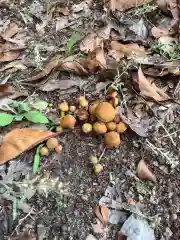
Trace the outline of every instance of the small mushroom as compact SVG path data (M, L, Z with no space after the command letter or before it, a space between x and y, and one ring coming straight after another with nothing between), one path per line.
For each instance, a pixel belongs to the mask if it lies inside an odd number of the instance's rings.
M90 156L90 160L93 165L97 164L98 162L98 158L95 156Z
M40 150L40 155L43 156L48 156L49 154L49 149L46 147L41 147Z
M71 105L69 108L70 112L75 112L76 108L76 106Z
M80 108L82 109L77 109L76 114L77 118L81 121L87 121L89 117L89 114L87 110L85 109Z
M46 144L48 149L54 149L58 146L58 142L56 138L51 138L47 140Z
M107 128L105 124L106 123L100 122L95 122L93 125L93 131L97 133L98 134L103 134L107 132Z
M80 106L85 107L85 108L88 107L89 103L88 102L84 96L80 96L79 98L79 102Z
M63 102L59 104L59 109L63 112L68 112L69 111L69 107L67 102Z
M60 126L63 128L66 128L73 129L76 123L76 120L74 116L70 115L67 115L63 117L60 122Z
M95 115L96 113L96 109L99 103L99 101L96 101L92 102L89 106L89 112L91 115Z
M100 120L104 122L108 122L112 121L115 117L115 110L111 104L107 102L103 102L99 103L99 104L96 109L96 117Z
M56 128L56 132L60 132L59 133L63 132L63 128L61 126L57 126Z
M109 131L112 131L116 130L116 123L114 122L109 122L105 124L107 125L106 126Z
M59 153L62 151L62 147L63 146L60 145L56 146L55 150L58 154Z
M117 91L113 91L110 95L112 98L116 98L118 94Z
M118 133L114 131L109 131L111 132L106 133L104 137L104 142L106 146L111 147L118 147L120 144L121 143L119 134Z
M103 166L100 164L95 164L94 166L94 170L95 174L99 174L103 169Z
M127 126L122 122L118 123L116 126L116 130L118 133L122 133L126 131L127 130Z
M92 124L88 123L84 123L82 126L82 130L85 134L86 133L92 132Z

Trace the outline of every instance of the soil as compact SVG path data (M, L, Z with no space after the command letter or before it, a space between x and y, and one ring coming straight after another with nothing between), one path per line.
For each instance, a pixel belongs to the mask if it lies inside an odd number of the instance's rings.
M104 149L103 137L92 134L84 134L77 130L70 132L61 134L58 139L64 149L59 155L53 152L47 157L41 158L41 172L43 179L47 178L49 182L58 179L58 183L61 187L52 191L38 192L27 201L34 212L21 223L21 219L28 215L21 210L17 210L17 215L14 221L12 219L12 201L3 198L0 203L0 239L40 239L85 240L90 233L99 239L113 240L118 239L118 235L121 225L114 225L108 224L107 238L103 238L101 234L94 234L91 224L94 220L93 207L98 204L99 199L103 196L106 189L110 182L110 174L116 179L120 180L120 190L124 202L132 199L144 205L143 213L149 216L153 216L158 215L161 219L160 224L155 227L155 231L156 239L180 240L179 220L180 222L180 207L179 164L174 168L163 158L161 154L156 155L153 150L146 144L146 140L163 149L172 161L179 160L179 154L180 140L178 132L172 136L177 146L173 146L169 137L165 137L164 128L160 129L158 137L161 138L157 143L151 136L146 139L139 136L130 129L121 136L122 143L118 149ZM78 97L85 93L88 100L91 101L98 98L103 98L105 91L97 92L96 88L96 84L99 80L99 75L94 75L87 77L81 77L66 73L62 73L57 77L60 79L72 79L84 81L89 81L85 87L75 89L73 93L66 91L55 91L45 93L36 89L23 85L21 80L26 78L33 71L32 63L35 65L40 64L38 68L43 67L43 61L36 62L37 57L33 47L39 46L41 58L49 59L56 54L62 54L66 47L66 43L75 29L82 33L82 36L88 33L91 28L95 30L103 25L103 2L95 1L87 18L82 15L75 21L75 25L63 30L59 32L55 32L55 18L53 18L45 28L45 32L41 37L35 28L37 23L41 22L37 16L33 16L33 21L24 22L22 18L22 13L28 13L28 9L31 5L32 1L24 1L20 3L15 1L10 8L3 7L0 13L1 19L9 19L13 22L17 22L23 29L26 28L31 38L28 42L27 48L25 51L26 58L30 63L30 67L22 72L11 73L9 81L13 83L15 87L22 87L28 89L30 95L34 95L43 100L47 100L50 106L45 114L57 120L59 118L58 103L65 100L71 103L76 102ZM137 164L142 158L146 161L149 167L157 178L157 183L149 186L148 190L145 195L137 189L137 183L144 183L136 178L136 168ZM93 174L93 168L89 160L90 155L98 156L101 160L104 170L98 175ZM180 126L178 117L180 110L178 106L174 112L175 118L173 122L165 124L169 132L173 132L178 130ZM30 166L32 166L34 150L24 154L13 161L21 161ZM0 174L5 171L7 174L11 161L10 163L0 166ZM13 126L1 129L1 137L5 135ZM72 2L68 1L69 6L80 3L81 1ZM0 77L3 79L10 73L3 72ZM47 2L36 1L44 6L48 6ZM49 46L53 46L52 50L46 50ZM22 182L25 177L22 169ZM68 4L61 2L62 7ZM27 235L23 235L26 231ZM48 178L46 173L49 173Z

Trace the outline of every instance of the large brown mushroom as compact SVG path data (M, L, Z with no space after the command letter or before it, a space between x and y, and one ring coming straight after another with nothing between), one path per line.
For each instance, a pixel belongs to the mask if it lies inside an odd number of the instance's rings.
M98 134L103 134L107 132L107 128L105 124L106 123L100 122L95 122L93 125L93 131L97 133Z
M76 120L74 116L70 115L67 115L63 117L60 122L60 126L63 128L66 128L73 129L76 123Z
M111 104L107 102L103 102L99 103L99 104L96 109L96 117L100 120L104 122L108 122L112 121L115 117L115 110Z

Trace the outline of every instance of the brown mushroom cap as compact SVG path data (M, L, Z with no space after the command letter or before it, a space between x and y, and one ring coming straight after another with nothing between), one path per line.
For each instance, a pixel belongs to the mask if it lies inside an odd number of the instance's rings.
M93 125L93 131L99 134L103 134L107 132L107 128L105 124L106 123L100 122L95 122Z
M107 129L110 131L114 131L116 128L116 123L114 122L108 122L107 124L106 122Z
M99 104L99 101L96 101L92 102L89 106L89 112L91 115L95 115L96 113L96 109Z
M75 117L71 115L67 115L63 117L60 122L60 126L63 128L66 128L73 129L75 125L76 121Z
M46 144L48 149L55 149L58 145L58 140L55 138L51 138L47 140Z
M108 122L113 120L115 117L115 110L111 104L107 102L103 102L99 103L96 109L96 114L97 118L104 122Z
M118 133L122 133L126 131L127 129L127 127L123 122L119 122L116 126L116 130Z
M109 131L111 132L106 133L104 137L104 143L109 147L117 147L119 146L121 141L120 142L120 137L118 133L114 131Z

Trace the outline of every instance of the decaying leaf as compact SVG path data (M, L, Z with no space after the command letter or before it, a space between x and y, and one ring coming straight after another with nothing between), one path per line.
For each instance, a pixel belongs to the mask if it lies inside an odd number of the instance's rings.
M61 13L65 16L68 16L70 13L70 11L68 7L57 7L56 10L57 13Z
M151 32L153 36L153 37L158 38L163 37L161 36L166 36L170 35L170 33L168 29L164 28L159 28L154 26L151 30Z
M64 90L68 89L75 86L79 86L79 82L77 81L71 80L69 79L67 80L52 79L50 80L46 83L40 87L40 90L50 92L48 91L53 91L57 89Z
M0 62L6 62L11 61L17 59L20 55L20 51L16 50L12 51L9 51L0 53Z
M157 2L158 6L162 11L166 13L171 12L172 16L175 20L178 20L180 16L180 11L179 9L180 5L179 0L158 0Z
M161 89L157 87L153 81L154 80L152 77L150 82L144 75L140 67L138 71L138 76L135 74L133 74L133 81L137 83L140 91L140 93L142 96L151 98L155 100L156 101L165 101L171 98Z
M142 158L141 161L138 163L137 170L136 169L138 177L142 180L149 180L155 182L156 182L156 178L154 174L149 170L144 160Z
M50 62L49 62L45 65L44 69L40 71L33 76L27 79L28 82L32 82L37 81L43 78L49 74L53 69L57 67L59 63L59 58L57 57L55 57L51 59Z
M86 239L87 240L98 240L91 234L89 234Z
M91 223L91 225L93 229L94 233L102 233L100 234L104 233L105 229L105 228L101 221L97 218L96 217L96 222L98 223L95 224Z
M80 50L87 53L90 52L92 52L100 46L101 46L102 42L103 39L99 37L98 37L96 33L92 33L88 35L87 35L84 40L80 43Z
M73 72L80 75L87 75L88 73L88 72L84 67L84 59L82 58L76 58L78 57L71 55L73 56L70 56L62 60L60 64L58 65L58 69L62 71L68 71Z
M97 218L105 225L106 225L108 221L108 217L109 211L107 207L105 206L107 205L98 205L100 206L95 206L94 208L94 212Z
M109 1L105 1L107 2L106 7L111 10L114 11L116 10L123 11L127 10L133 7L135 7L139 5L144 3L148 3L150 1L146 0L132 0L128 1L124 0L107 0Z
M2 36L5 40L9 41L8 40L20 31L20 30L17 24L13 23L10 23L7 28L4 34L1 34L1 38Z
M23 62L24 61L18 60L11 62L7 64L1 68L0 67L0 72L4 71L8 69L13 68L17 70L22 70L26 69L26 67Z
M55 133L48 131L33 129L23 128L25 129L15 129L13 130L5 136L2 143L0 147L0 164L3 164L12 159L16 157L20 154L32 148L38 144L55 135Z
M67 27L68 27L69 22L68 24L68 18L66 17L62 17L58 19L56 23L56 32L57 32Z
M0 98L1 98L11 95L15 92L14 88L8 84L0 84Z
M96 51L96 60L100 67L101 68L103 69L108 67L107 66L104 50L103 47L100 47L94 51Z
M145 56L146 54L146 52L143 46L139 46L138 44L122 44L116 41L112 41L111 44L111 49L119 52L117 53L120 54L125 54L123 55L127 57L134 56Z

